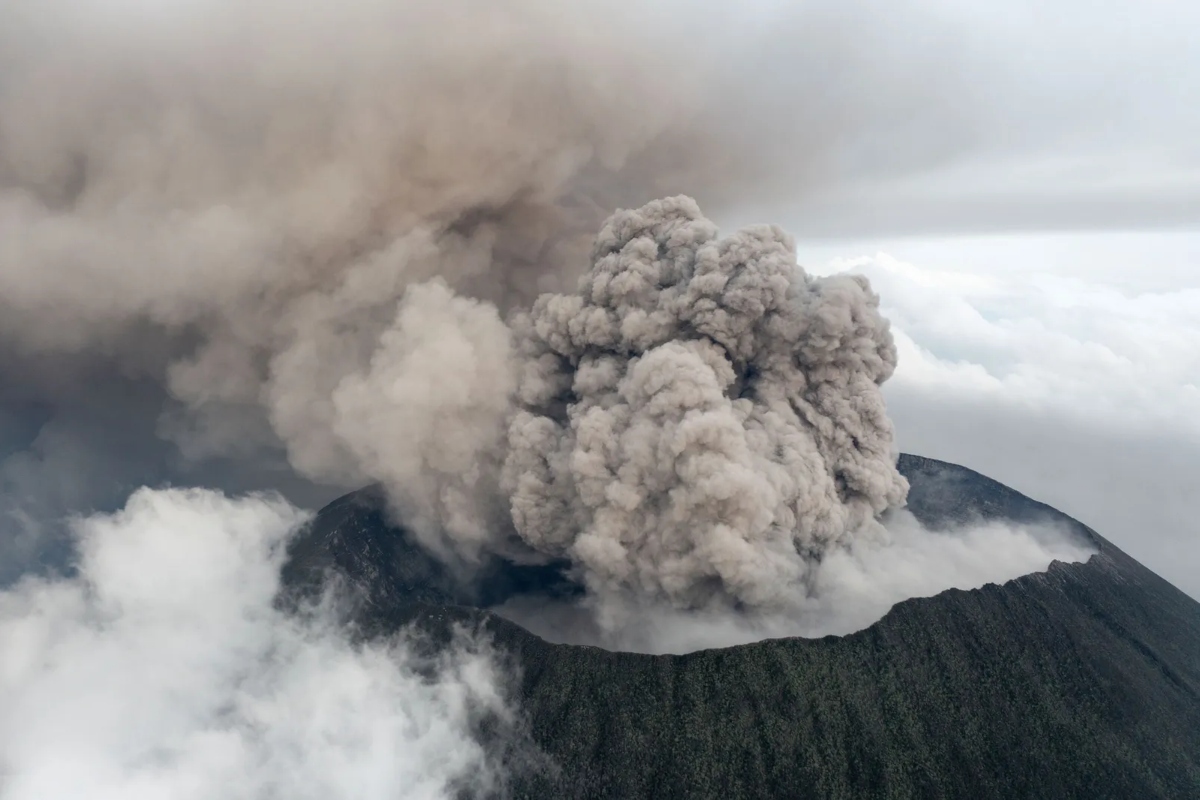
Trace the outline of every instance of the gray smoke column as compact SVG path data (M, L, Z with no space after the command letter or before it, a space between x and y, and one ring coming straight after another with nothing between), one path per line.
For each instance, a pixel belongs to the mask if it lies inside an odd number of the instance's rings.
M793 240L776 226L750 227L723 239L690 197L672 197L611 216L596 239L591 266L575 294L545 294L513 322L522 353L518 412L510 424L503 480L519 536L540 552L569 557L581 566L589 588L603 599L652 598L690 609L725 602L736 606L777 607L796 599L810 567L828 548L854 534L878 531L875 515L904 501L908 486L894 465L893 434L879 387L894 371L897 351L865 278L811 278L796 264Z

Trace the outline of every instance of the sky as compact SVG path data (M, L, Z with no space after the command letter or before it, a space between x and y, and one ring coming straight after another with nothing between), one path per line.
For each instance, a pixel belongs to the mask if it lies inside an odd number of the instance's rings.
M836 178L814 191L806 189L773 204L776 219L782 206L794 206L783 220L797 235L823 239L1092 230L1113 231L1195 227L1200 200L1200 116L1193 100L1200 85L1200 68L1191 33L1200 22L1200 10L1193 3L1164 0L1094 4L1072 0L1003 3L906 0L885 6L850 2L831 12L827 3L800 4L811 12L797 24L805 31L817 16L834 32L844 31L853 45L819 76L788 70L788 63L810 65L784 46L761 56L772 83L801 94L811 82L824 81L830 91L803 98L810 104L825 104L822 112L852 104L857 125L840 132L843 142L829 160Z

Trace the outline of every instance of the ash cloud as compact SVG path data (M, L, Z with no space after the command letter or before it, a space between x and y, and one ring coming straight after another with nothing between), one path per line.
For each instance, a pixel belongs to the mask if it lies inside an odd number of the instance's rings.
M726 602L755 607L782 605L807 577L808 565L834 544L877 527L875 516L904 500L908 485L897 470L880 386L894 371L896 352L876 297L861 278L810 279L797 264L792 239L777 227L750 227L723 239L690 198L675 197L616 214L605 223L594 248L593 265L574 295L544 295L515 324L522 347L521 410L510 424L504 473L516 527L524 541L551 555L567 555L580 566L592 591L663 599L684 609Z
M381 480L397 513L429 548L466 569L490 553L528 561L568 556L592 591L604 626L620 626L646 597L679 609L795 607L815 580L812 566L837 548L884 536L876 515L904 500L879 387L895 366L895 353L873 294L860 278L811 279L795 266L792 243L778 228L749 228L722 240L684 191L716 213L781 193L815 192L856 145L878 143L882 120L953 79L953 70L895 69L895 54L856 47L857 18L818 9L778 36L674 3L451 2L214 0L133 10L119 3L17 0L0 10L0 360L51 416L10 474L29 475L27 454L65 430L56 451L86 453L73 476L87 491L47 495L38 520L110 503L138 483L184 482L245 488L288 484L293 499ZM108 442L107 423L79 426L78 418L128 421L143 449ZM13 480L5 499L11 511L37 479ZM799 52L778 86L758 76ZM859 84L877 87L886 104L860 103ZM27 366L49 376L26 385ZM134 400L111 387L139 386Z
M549 291L569 290L584 269L594 234L611 209L686 190L714 209L811 185L850 123L837 93L804 81L786 105L737 59L772 38L755 25L734 25L721 13L684 13L676 4L504 2L454 2L211 0L135 7L115 0L16 0L0 8L0 359L57 365L65 372L36 402L55 411L57 429L75 431L70 446L99 467L79 470L80 503L55 500L44 507L46 517L110 504L114 488L102 464L114 450L67 415L157 418L135 472L188 483L195 464L236 461L249 489L278 484L281 455L296 473L289 496L302 503L375 478L415 487L393 494L433 543L436 528L450 527L468 559L490 513L473 459L487 461L505 426L494 408L512 379L498 371L507 338L495 319ZM430 367L440 357L481 366L418 402L403 416L383 396L430 381ZM129 404L79 385L82 374L94 385L135 378L159 386L159 397ZM831 46L800 49L805 65L870 64L840 36ZM454 353L409 335L417 320L433 329L462 331ZM827 28L816 14L812 38Z

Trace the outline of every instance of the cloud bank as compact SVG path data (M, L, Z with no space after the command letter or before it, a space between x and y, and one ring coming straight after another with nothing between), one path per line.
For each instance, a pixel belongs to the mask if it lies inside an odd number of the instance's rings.
M475 735L484 718L517 741L514 712L501 692L506 681L486 642L464 636L438 656L425 655L402 633L391 640L353 645L328 610L299 617L284 615L274 605L286 539L305 516L281 500L264 497L231 499L210 490L135 491L122 511L76 521L80 561L76 578L28 578L0 594L0 776L0 796L10 800L54 797L291 798L428 798L472 796L499 790L506 775Z
M900 367L884 389L903 449L968 465L1079 518L1193 597L1199 597L1200 538L1189 488L1200 480L1200 332L1195 323L1200 307L1191 264L1197 253L1194 236L1113 235L1098 237L1055 237L972 244L884 243L884 252L812 266L817 274L863 273L880 289L883 313L894 322ZM983 254L992 254L992 263L979 263Z

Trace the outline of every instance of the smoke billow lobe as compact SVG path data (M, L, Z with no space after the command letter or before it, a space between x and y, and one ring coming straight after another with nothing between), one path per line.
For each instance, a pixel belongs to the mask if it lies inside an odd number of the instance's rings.
M875 296L862 278L811 279L796 265L794 242L776 226L751 227L722 239L691 198L673 197L613 215L603 226L578 294L544 295L514 323L521 343L520 409L509 426L504 476L516 528L527 543L548 554L569 556L582 567L590 589L665 600L678 607L701 607L720 600L751 607L778 606L794 596L809 566L826 548L871 525L887 506L903 504L908 485L895 468L891 430L879 386L895 368L896 352Z

